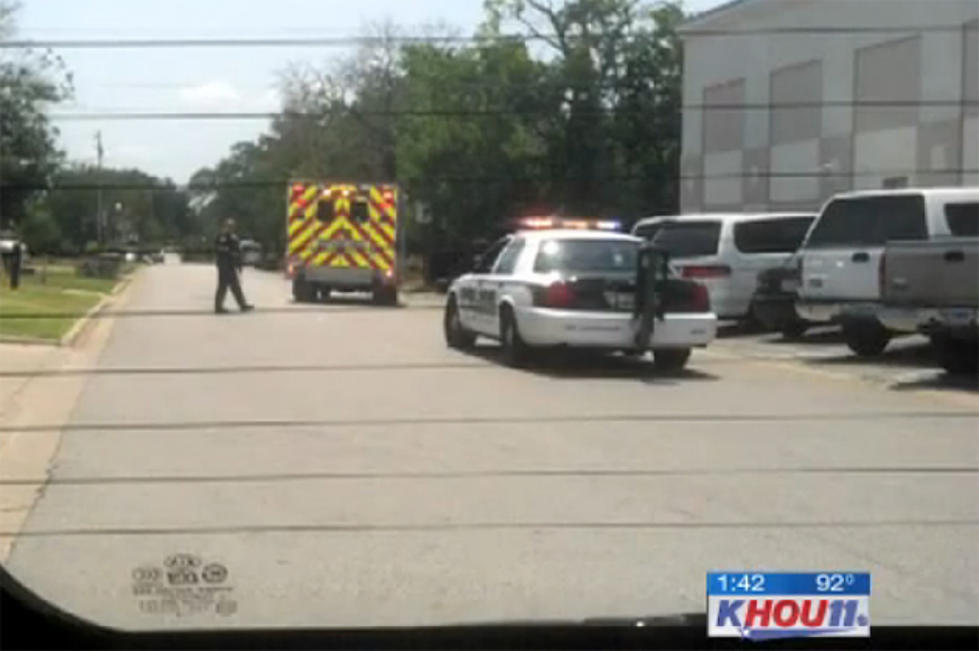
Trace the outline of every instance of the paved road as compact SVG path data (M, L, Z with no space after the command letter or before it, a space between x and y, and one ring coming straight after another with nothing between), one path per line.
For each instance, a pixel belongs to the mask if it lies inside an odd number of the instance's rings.
M558 363L527 372L500 366L489 344L470 356L444 348L438 310L432 307L376 308L350 301L328 306L293 306L281 277L248 271L244 284L257 313L219 317L208 312L214 273L209 267L170 265L147 269L135 283L96 366L84 371L86 385L63 433L46 486L8 560L10 568L39 593L79 614L126 628L282 625L397 625L703 612L705 571L718 568L859 569L873 572L875 623L979 623L979 424L976 394L943 386L941 380L868 382L861 366L796 360L807 344L779 345L754 337L727 339L693 357L688 372L659 376L645 364L620 361ZM167 571L186 578L178 553L191 554L191 578L211 564L208 581L179 594L167 587ZM66 381L56 373L34 382Z

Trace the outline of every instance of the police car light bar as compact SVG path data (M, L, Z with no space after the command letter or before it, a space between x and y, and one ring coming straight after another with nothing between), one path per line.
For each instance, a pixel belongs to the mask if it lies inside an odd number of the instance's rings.
M525 229L541 230L546 229L555 229L559 228L585 230L593 230L616 231L621 230L621 222L613 220L571 219L567 219L547 217L529 217L518 220L519 227Z

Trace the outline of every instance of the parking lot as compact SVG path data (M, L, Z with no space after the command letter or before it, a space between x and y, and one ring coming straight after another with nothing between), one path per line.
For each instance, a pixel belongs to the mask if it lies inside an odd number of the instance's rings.
M552 359L523 371L503 366L491 342L465 354L445 347L439 295L407 295L401 308L379 308L343 296L329 305L294 305L282 276L247 270L243 282L257 312L216 316L209 310L214 271L206 265L161 265L144 270L104 320L101 348L88 358L7 373L6 381L30 381L19 395L53 395L80 381L78 397L63 423L49 411L17 417L18 446L55 429L61 436L49 463L7 474L11 479L48 481L27 515L6 566L33 590L69 610L99 622L129 628L236 626L361 626L624 617L704 612L704 572L719 568L871 571L875 625L914 622L976 624L979 516L979 401L974 380L951 379L932 365L923 339L897 340L879 361L856 361L833 332L816 330L798 342L730 327L680 373L658 373L648 361L620 358ZM146 606L133 589L133 570L156 566L178 552L226 567L229 606L186 611Z

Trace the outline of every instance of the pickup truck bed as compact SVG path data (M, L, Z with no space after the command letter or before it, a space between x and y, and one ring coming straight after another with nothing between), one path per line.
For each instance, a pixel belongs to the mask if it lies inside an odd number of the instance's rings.
M979 330L979 238L949 237L919 242L893 242L886 245L882 266L882 309L879 316L882 323L890 329L907 332L919 332L932 336L947 370L972 370L977 366Z

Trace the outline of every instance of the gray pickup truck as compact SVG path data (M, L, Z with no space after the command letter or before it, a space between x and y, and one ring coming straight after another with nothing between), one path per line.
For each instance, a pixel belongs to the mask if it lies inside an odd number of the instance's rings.
M978 237L949 237L926 241L891 242L887 244L881 264L881 291L883 304L878 317L885 327L900 332L919 332L930 337L938 353L943 367L950 372L975 372L979 361L979 244Z

